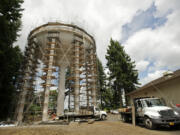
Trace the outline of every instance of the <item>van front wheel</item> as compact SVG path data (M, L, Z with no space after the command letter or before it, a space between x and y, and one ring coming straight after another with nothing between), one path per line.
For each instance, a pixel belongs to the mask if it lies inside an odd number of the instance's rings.
M156 126L152 121L150 118L146 117L145 116L144 123L146 128L151 129L152 129L152 130L156 128Z
M105 120L106 119L106 115L102 115L101 118L101 120Z

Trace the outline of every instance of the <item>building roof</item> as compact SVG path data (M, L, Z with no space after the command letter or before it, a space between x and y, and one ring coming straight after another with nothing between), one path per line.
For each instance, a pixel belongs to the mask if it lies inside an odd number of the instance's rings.
M138 89L126 94L127 95L133 95L133 94L146 89L152 87L153 85L157 85L162 84L166 82L176 78L179 77L180 77L180 69L178 70L177 70L174 72L173 73L171 76L165 76L165 75L148 83Z

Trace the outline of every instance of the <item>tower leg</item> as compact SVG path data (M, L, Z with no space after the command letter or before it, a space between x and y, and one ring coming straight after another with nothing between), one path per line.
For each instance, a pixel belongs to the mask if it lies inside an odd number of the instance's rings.
M48 64L47 68L48 66L47 76L45 90L44 99L43 112L42 121L47 121L48 119L48 109L49 97L49 93L51 81L52 72L53 64L54 57L53 56L49 56L49 60ZM54 45L55 41L55 38L52 39L52 44L50 46L51 48L55 48L55 43ZM50 50L50 55L54 55L54 50Z
M59 84L58 91L59 89L58 93L57 106L57 116L63 115L64 113L64 103L65 93L64 95L65 91L65 78L66 70L65 72L66 68L65 66L61 66L60 69L60 75Z
M21 125L23 118L23 112L25 104L25 99L27 94L27 90L25 89L23 89L22 95L20 100L20 104L18 110L19 108L18 112L17 121L17 125Z
M79 44L77 43L75 43L75 84L74 89L75 87L74 92L74 105L75 113L77 113L78 115L79 111L79 90L80 92L79 79L80 75L79 74Z

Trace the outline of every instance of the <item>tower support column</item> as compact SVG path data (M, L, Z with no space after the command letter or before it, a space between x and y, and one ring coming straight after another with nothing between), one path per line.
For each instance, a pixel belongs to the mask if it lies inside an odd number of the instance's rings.
M77 113L78 115L79 111L79 103L80 105L79 100L79 94L80 88L79 84L80 86L79 80L80 76L79 71L79 45L77 41L75 44L75 73L74 71L75 75L74 73L75 80L74 89L74 105L75 113Z
M55 52L54 52L53 48L55 48L55 38L52 38L52 43L51 41L50 47L52 50L51 49L48 57L49 57L48 59L47 72L46 76L47 74L47 78L45 84L45 90L44 97L43 112L42 121L47 121L48 119L48 112L49 96L49 92L51 85L51 78L53 70L53 64L54 56Z
M65 93L64 95L65 91L65 80L66 68L63 64L60 68L60 73L59 77L60 75L59 81L58 92L57 107L57 116L63 115L64 113L64 105Z

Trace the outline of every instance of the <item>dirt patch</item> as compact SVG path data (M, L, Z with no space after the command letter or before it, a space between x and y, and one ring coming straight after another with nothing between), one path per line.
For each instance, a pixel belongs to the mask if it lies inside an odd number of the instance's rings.
M84 123L77 124L63 125L39 125L35 126L15 127L8 127L0 128L0 135L180 135L180 130L169 130L165 131L159 130L149 130L142 127L137 126L135 127L130 124L119 122L121 121L98 121L92 124Z

